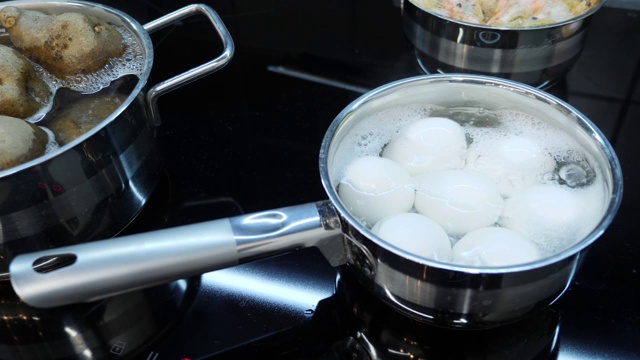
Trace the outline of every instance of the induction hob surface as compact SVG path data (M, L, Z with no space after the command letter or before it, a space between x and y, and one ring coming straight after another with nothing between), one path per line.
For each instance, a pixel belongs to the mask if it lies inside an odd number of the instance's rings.
M472 359L486 358L509 359L640 359L640 277L638 273L640 246L635 238L635 220L639 214L637 188L640 165L635 149L640 127L640 8L632 2L611 1L593 16L585 47L578 63L563 81L547 91L569 102L593 121L614 145L622 165L625 187L622 205L609 229L587 254L582 267L562 299L538 314L501 328L474 332L440 330L399 316L352 283L351 275L332 268L315 248L302 250L206 274L191 281L198 292L173 326L152 343L133 349L126 334L105 344L104 356L111 359L223 359L241 357L297 359L413 358ZM256 1L205 1L223 18L237 49L231 63L217 72L159 98L166 164L158 186L142 213L124 233L134 233L325 199L318 169L318 151L327 126L345 106L368 90L398 79L421 74L411 45L402 32L399 6L390 0ZM205 19L194 17L152 34L156 53L150 82L158 82L217 56L221 44ZM128 13L143 24L188 4L183 1L98 1Z

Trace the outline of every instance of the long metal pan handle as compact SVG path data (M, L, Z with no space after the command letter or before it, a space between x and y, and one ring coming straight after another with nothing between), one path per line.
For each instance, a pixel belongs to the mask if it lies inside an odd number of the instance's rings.
M11 283L17 295L26 303L34 307L47 308L97 300L122 293L204 273L210 271L299 248L318 246L335 266L342 263L343 251L340 240L336 239L340 233L340 222L330 204L326 202L312 203L217 220L81 244L21 255L14 258L10 265Z
M146 95L151 117L157 123L154 125L159 125L160 119L157 103L158 97L168 92L201 78L218 70L226 65L231 59L234 53L234 44L230 34L218 14L209 6L202 4L192 4L148 23L143 26L148 33L152 33L176 22L191 16L199 14L206 16L213 26L222 40L223 52L218 56L212 60L167 80L161 82L149 89Z

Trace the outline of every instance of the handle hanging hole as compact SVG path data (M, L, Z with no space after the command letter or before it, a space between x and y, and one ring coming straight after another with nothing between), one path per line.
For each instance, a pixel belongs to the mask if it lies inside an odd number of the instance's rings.
M41 257L34 261L32 265L33 270L39 273L46 273L63 268L69 266L73 264L77 261L77 256L74 254L59 254L55 255L50 255Z

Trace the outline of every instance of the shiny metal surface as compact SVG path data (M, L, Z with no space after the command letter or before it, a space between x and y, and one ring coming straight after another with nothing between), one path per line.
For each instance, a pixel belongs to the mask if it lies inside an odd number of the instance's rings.
M317 246L329 260L339 261L344 258L340 238L336 238L341 229L332 227L335 223L323 217L327 215L326 203L311 203L296 206L154 231L20 255L14 258L10 265L11 283L16 294L29 305L40 308L48 308L77 303L88 302L192 276L292 250Z
M561 295L571 282L580 263L581 253L603 233L617 212L622 197L622 175L618 160L611 146L598 129L584 116L564 102L534 88L507 80L475 75L429 75L405 79L380 87L361 97L345 108L332 123L322 144L320 160L321 178L329 197L344 220L348 264L364 284L395 309L413 318L440 326L466 328L482 328L496 326L519 318L551 303ZM351 215L339 199L338 192L340 158L354 147L344 141L349 131L375 113L391 107L426 102L442 106L482 106L486 108L507 107L526 112L566 130L585 147L596 163L606 184L606 191L610 197L604 217L591 233L570 248L552 256L531 263L506 267L486 268L460 266L419 257L394 247L374 235Z
M158 96L212 72L227 64L233 51L233 44L224 26L212 10L204 5L188 7L143 26L123 12L103 5L78 1L8 1L1 5L35 10L60 12L71 11L92 14L129 30L141 46L145 63L133 84L126 100L108 117L92 130L57 150L19 166L0 172L0 252L4 255L0 261L0 272L3 279L7 279L8 263L15 254L114 236L135 217L149 197L157 182L162 162L161 141L157 136L155 125L158 121L147 107L155 109ZM225 42L224 54L206 64L157 85L144 94L153 60L153 45L146 29L153 31L195 13L206 13Z
M587 13L571 21L546 26L518 29L491 27L443 18L420 8L407 0L402 3L403 30L414 46L418 63L428 73L466 73L496 76L543 88L550 86L562 78L571 68L579 56L583 47L590 20L590 16L605 3L601 2Z
M150 105L150 117L154 120L156 125L160 125L160 120L159 111L157 107L157 100L159 96L203 77L224 67L232 58L234 51L234 44L232 39L222 20L215 11L208 6L201 4L194 4L185 7L144 25L144 29L148 32L151 33L189 17L197 15L204 15L210 22L222 40L223 52L218 56L212 60L176 76L172 78L159 83L148 90L147 95L147 100Z
M310 247L318 247L332 265L336 266L345 263L344 251L341 241L334 236L341 234L341 225L338 219L337 214L329 202L324 201L316 203L310 203L271 210L230 218L233 235L238 247L238 257L244 262L251 260L281 253L284 251Z

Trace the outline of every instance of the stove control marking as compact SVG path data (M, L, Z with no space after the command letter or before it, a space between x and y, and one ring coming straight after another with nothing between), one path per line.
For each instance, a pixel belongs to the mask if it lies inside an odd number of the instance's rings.
M127 343L120 341L118 341L111 347L110 352L112 353L119 356L123 354L125 350L126 344Z

